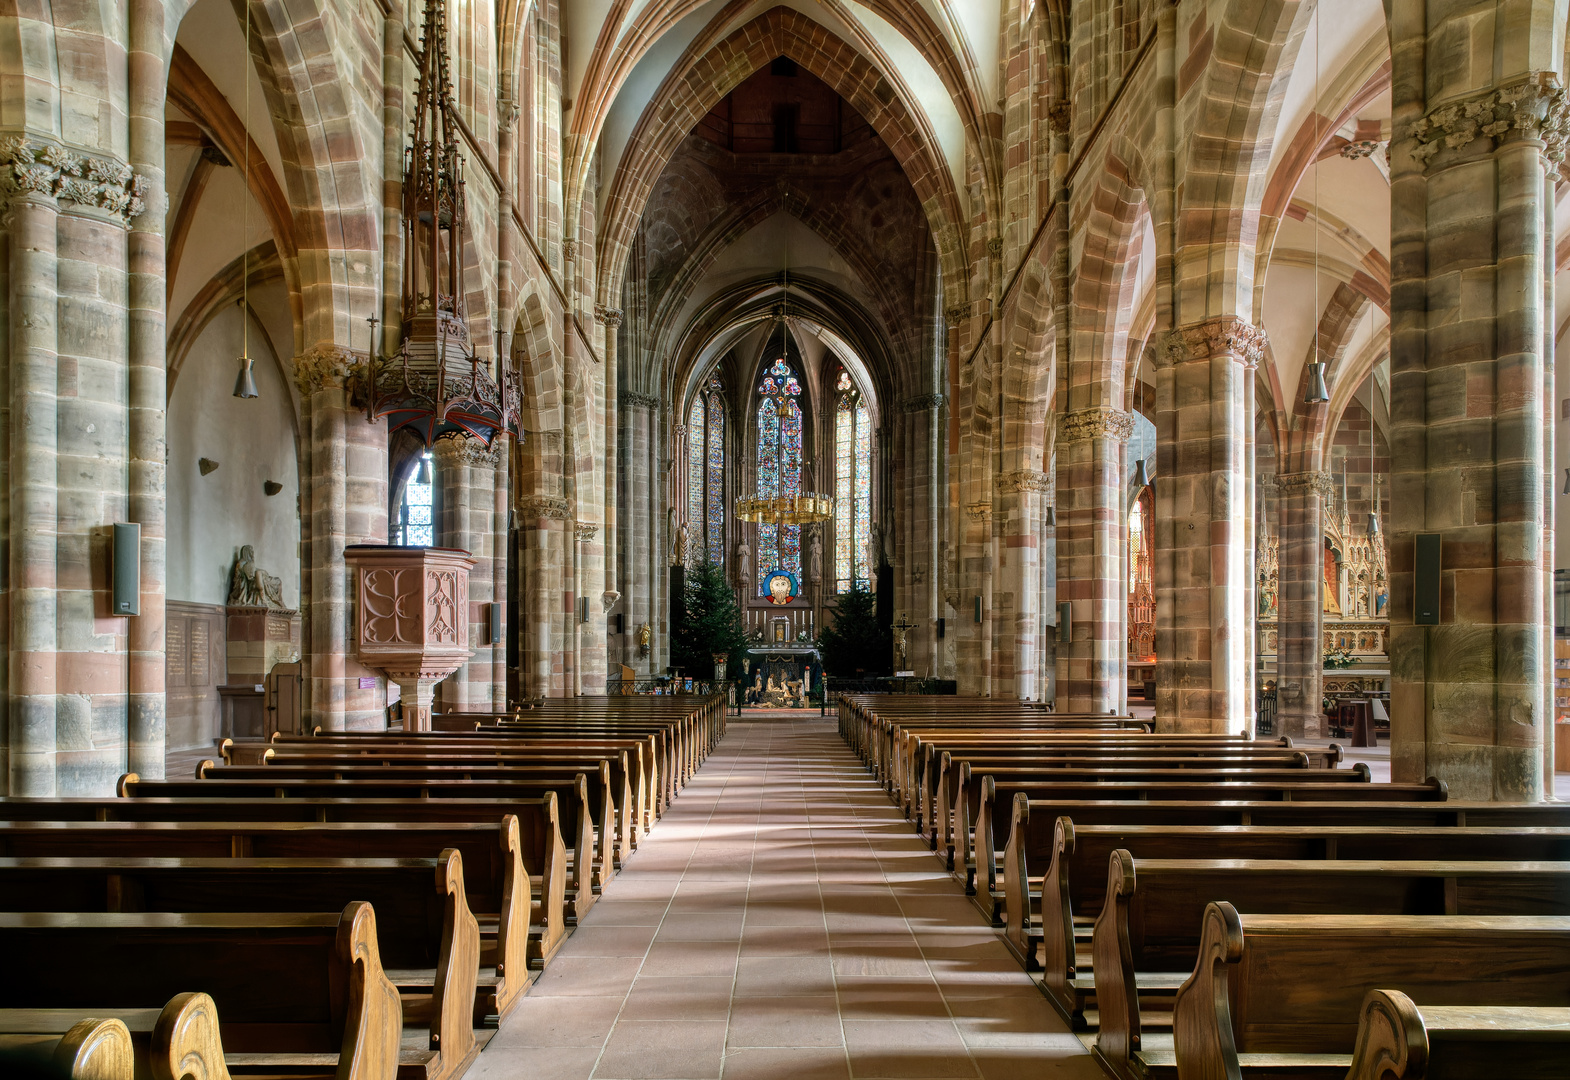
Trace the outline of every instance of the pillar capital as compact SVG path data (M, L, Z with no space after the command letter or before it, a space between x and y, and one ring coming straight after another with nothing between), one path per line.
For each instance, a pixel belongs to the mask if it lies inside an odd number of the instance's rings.
M619 308L613 308L603 305L595 305L595 317L601 325L613 330L619 326L623 319L623 311Z
M914 413L942 408L945 401L944 395L939 393L918 395L907 398L902 402L903 411L907 413Z
M621 396L622 403L625 407L643 409L651 411L657 411L661 403L658 397L638 393L630 391L624 391Z
M494 469L501 463L502 447L500 437L489 448L478 439L467 437L438 439L433 449L435 453L445 464Z
M364 367L365 359L363 355L347 347L324 341L312 347L294 361L296 381L302 397L310 397L314 392L326 389L345 387L357 369Z
M1554 162L1563 161L1570 132L1570 105L1555 73L1541 70L1499 87L1491 88L1433 109L1411 125L1407 134L1417 143L1410 153L1425 170L1445 151L1461 151L1481 140L1487 140L1486 151L1514 139L1535 138L1546 143L1545 155Z
M588 542L593 540L597 534L599 527L598 523L579 521L574 522L574 537L579 542Z
M559 520L567 520L571 517L568 500L563 497L543 495L521 495L517 501L517 509L519 516Z
M1231 355L1250 368L1257 366L1269 341L1264 329L1235 315L1216 317L1175 329L1166 335L1164 361L1170 365L1194 361L1208 361L1218 356Z
M123 225L147 211L145 199L149 191L149 181L125 163L114 158L79 153L53 142L34 138L24 133L15 132L0 136L0 189L6 197L29 196L51 198L105 215Z
M996 480L994 489L1000 493L1037 492L1050 490L1051 478L1043 472L1029 469L1023 469L1000 475Z
M1058 422L1058 442L1067 443L1096 438L1109 438L1124 444L1131 437L1134 425L1132 413L1107 407L1094 407L1065 413Z
M1321 471L1307 471L1292 473L1278 473L1275 478L1277 490L1282 496L1317 495L1326 500L1332 499L1334 491L1334 482L1330 473Z

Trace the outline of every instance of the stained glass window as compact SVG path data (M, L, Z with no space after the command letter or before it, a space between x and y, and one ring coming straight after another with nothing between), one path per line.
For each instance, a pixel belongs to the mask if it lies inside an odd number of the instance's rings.
M871 424L867 406L847 372L842 370L834 383L837 392L835 434L835 535L835 573L838 593L848 591L857 583L870 584L871 574L867 549L870 537L871 471Z
M758 493L763 497L798 494L801 490L803 419L798 400L802 392L799 380L787 361L782 357L767 369L758 388L761 399L758 408ZM776 569L799 575L801 571L801 527L796 525L760 525L758 537L759 594L766 594L768 578Z
M407 546L431 546L434 542L433 485L430 481L429 455L416 468L405 486L402 500L399 510L398 523L393 544Z
M723 385L717 375L706 380L693 402L688 417L687 515L689 531L689 557L694 562L709 561L723 567L725 560L724 409Z

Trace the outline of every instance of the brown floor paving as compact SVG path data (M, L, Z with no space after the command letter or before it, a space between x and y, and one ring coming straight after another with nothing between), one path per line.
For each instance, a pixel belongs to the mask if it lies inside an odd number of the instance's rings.
M830 724L809 713L785 722L732 721L730 732L473 1066L471 1080L842 1080L928 1078L1095 1080L1100 1070L841 741Z

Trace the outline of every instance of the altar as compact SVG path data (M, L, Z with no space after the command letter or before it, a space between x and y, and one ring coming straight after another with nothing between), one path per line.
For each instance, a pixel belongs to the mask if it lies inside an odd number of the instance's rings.
M808 645L749 649L746 654L743 705L764 708L807 708L809 693L821 690L822 668L816 648Z

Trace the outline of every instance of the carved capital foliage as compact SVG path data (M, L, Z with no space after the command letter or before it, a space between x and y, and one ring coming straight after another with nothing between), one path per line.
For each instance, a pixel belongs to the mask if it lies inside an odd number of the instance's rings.
M1067 413L1059 421L1057 438L1060 444L1095 438L1110 438L1125 443L1132 434L1134 423L1132 413L1105 407L1096 407Z
M1425 169L1443 150L1460 150L1481 139L1491 140L1490 149L1514 138L1538 138L1546 144L1545 156L1554 164L1564 160L1567 139L1570 135L1570 112L1565 93L1554 72L1535 72L1522 80L1436 108L1412 124L1409 133L1418 144L1411 153Z
M1073 113L1072 101L1067 99L1057 99L1048 104L1047 111L1047 117L1050 129L1054 134L1065 135L1069 133L1071 129Z
M1294 473L1280 473L1275 476L1275 485L1278 493L1283 496L1317 494L1323 499L1329 500L1333 495L1334 490L1332 474L1318 471Z
M525 495L518 498L517 507L519 516L560 520L567 520L571 516L568 500L563 497L543 495Z
M990 514L991 508L990 503L979 502L975 503L967 504L964 509L967 516L974 521L983 521Z
M295 378L302 397L309 397L318 390L347 387L364 366L364 360L359 354L345 347L324 342L313 347L295 359Z
M574 526L575 539L579 542L588 542L593 540L597 534L599 526L595 523L577 521Z
M970 312L969 307L961 305L952 307L945 309L944 314L945 323L949 328L953 328L969 316Z
M657 411L661 403L659 398L630 391L624 391L621 396L622 405L629 408L636 408Z
M576 262L578 254L578 240L574 237L568 237L563 239L562 244L562 251L564 262L571 263Z
M1035 470L1025 469L1001 475L996 479L995 488L999 493L1030 492L1038 492L1050 490L1051 479L1046 473Z
M35 139L19 132L0 136L0 191L11 197L29 195L52 197L61 202L99 210L124 224L146 211L147 179L119 160L75 152L55 143Z
M1201 360L1208 360L1219 355L1231 355L1250 367L1257 366L1263 356L1268 339L1264 330L1235 316L1223 316L1177 329L1168 333L1166 339L1166 361L1173 364Z
M906 399L902 404L903 410L907 413L914 413L941 408L945 400L944 395L940 393L913 396Z
M1341 157L1350 160L1357 160L1371 156L1386 146L1385 142L1378 140L1363 139L1351 141L1340 149L1339 153Z
M595 317L600 324L610 329L618 328L623 319L623 309L607 307L603 305L595 305Z
M601 597L602 603L602 613L608 614L622 595L618 590L608 590L603 592Z
M435 445L435 453L446 462L453 464L460 464L470 467L495 469L502 461L503 443L498 439L489 449L477 439L465 437L439 439Z

